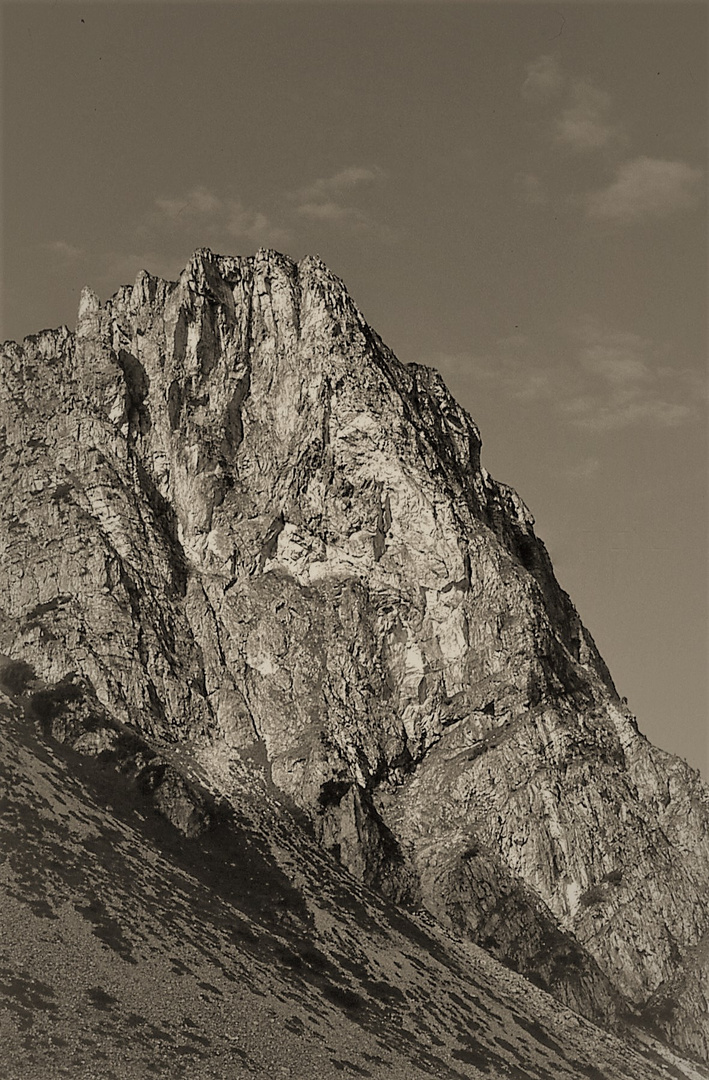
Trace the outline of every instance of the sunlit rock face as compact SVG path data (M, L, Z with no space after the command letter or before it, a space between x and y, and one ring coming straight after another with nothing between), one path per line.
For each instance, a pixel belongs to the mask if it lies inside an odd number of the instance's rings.
M238 763L264 752L276 791L307 814L320 841L354 874L396 902L427 908L445 927L469 937L586 1016L611 1024L637 1013L686 1053L709 1057L706 956L709 924L709 793L685 763L652 747L639 732L569 598L558 585L528 509L511 489L492 480L480 463L480 433L433 370L400 363L369 327L338 279L316 258L296 263L272 251L230 259L200 249L175 284L143 274L104 304L85 289L75 335L62 328L4 346L0 374L2 473L0 652L26 661L49 685L77 672L115 720L189 751L227 795Z

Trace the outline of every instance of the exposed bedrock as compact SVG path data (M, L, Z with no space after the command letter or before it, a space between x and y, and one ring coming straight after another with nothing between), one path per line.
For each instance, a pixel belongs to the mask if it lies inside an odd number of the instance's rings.
M189 750L227 791L233 763L262 748L276 788L308 814L320 839L353 873L398 902L424 907L456 933L465 934L587 1016L607 1024L637 1013L684 1052L708 1057L706 946L709 923L709 815L707 790L686 763L652 747L639 731L569 598L559 586L530 514L513 490L493 480L480 463L480 432L434 371L400 363L369 327L338 279L316 258L295 262L269 250L250 258L225 258L200 249L175 284L143 274L105 303L85 289L75 334L63 328L3 346L0 377L3 502L1 532L0 651L52 686L76 672L115 722ZM191 828L177 780L162 791Z

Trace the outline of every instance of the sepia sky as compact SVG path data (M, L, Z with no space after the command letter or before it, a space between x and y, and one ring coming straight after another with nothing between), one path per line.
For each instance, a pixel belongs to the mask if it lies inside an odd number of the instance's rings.
M482 429L484 464L495 477L515 486L530 507L557 570L647 736L709 774L707 679L708 644L707 323L707 7L698 3L303 3L35 3L2 3L2 340L75 320L80 288L88 283L105 298L142 269L174 277L197 245L237 255L268 245L297 257L315 251L342 277L366 317L402 360L436 365Z

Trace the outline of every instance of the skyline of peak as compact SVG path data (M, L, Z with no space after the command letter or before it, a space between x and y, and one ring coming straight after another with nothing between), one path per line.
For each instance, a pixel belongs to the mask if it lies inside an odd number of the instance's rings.
M288 250L296 260L316 250L401 361L435 366L483 431L485 467L518 490L534 512L562 584L573 597L631 704L655 740L709 773L708 713L706 262L707 11L699 5L258 4L252 5L53 5L33 3L3 5L4 308L1 338L21 338L45 326L73 323L84 283L106 298L144 269L174 279L200 244L218 251Z

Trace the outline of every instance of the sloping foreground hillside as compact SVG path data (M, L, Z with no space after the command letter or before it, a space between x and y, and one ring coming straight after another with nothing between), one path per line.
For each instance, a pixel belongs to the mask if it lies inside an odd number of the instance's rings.
M329 860L286 809L274 801L255 762L229 805L183 779L171 758L107 724L96 702L85 701L77 684L73 692L50 696L45 689L2 701L0 735L2 881L0 1053L4 1080L141 1080L150 1076L203 1080L370 1077L385 1080L488 1078L527 1080L652 1080L707 1077L707 1073L678 1059L647 1035L632 1045L599 1030L476 948L445 937L435 926L389 907ZM69 741L78 713L92 716L79 753L46 734L50 727Z

